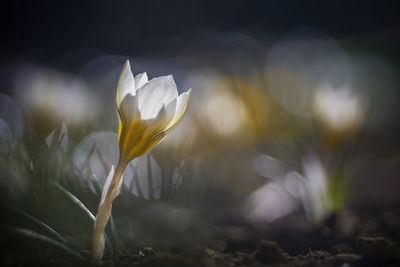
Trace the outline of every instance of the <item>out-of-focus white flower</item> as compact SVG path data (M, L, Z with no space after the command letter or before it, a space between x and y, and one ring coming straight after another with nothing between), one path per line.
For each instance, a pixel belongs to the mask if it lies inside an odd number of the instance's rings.
M41 118L33 118L39 120L44 118L48 119L47 123L55 122L64 122L68 124L77 125L81 124L93 118L97 113L98 107L93 99L95 96L91 94L83 81L77 78L64 75L60 73L48 71L32 71L20 79L20 96L25 107L35 116L39 116ZM55 127L52 124L50 128Z
M246 117L246 111L244 105L241 100L234 96L233 94L223 90L223 91L215 93L209 96L209 98L205 100L205 106L202 113L203 118L210 124L211 128L219 134L225 136L237 132L243 124Z
M227 80L214 74L212 75L200 75L193 78L196 84L196 81L203 90L198 102L196 106L197 114L201 124L208 133L224 137L227 136L235 136L245 129L248 129L248 116L245 104L242 99L237 96L232 90L231 86Z
M283 179L283 184L286 191L295 198L300 201L309 220L315 223L321 223L326 217L332 213L334 209L332 197L330 191L330 186L331 186L327 172L319 157L313 154L312 154L305 157L302 161L303 174L293 171L288 172Z
M283 176L286 172L286 169L284 165L279 159L263 154L259 153L255 153L252 161L254 169L256 173L267 178L274 179L278 179Z
M315 90L312 100L312 106L314 115L316 118L327 130L337 132L346 132L357 128L362 123L364 112L364 107L360 97L353 92L348 87L334 88L329 85L324 85Z
M273 182L267 183L259 188L251 194L247 200L245 212L245 215L250 221L258 223L263 222L271 222L293 211L296 207L297 203L296 199L289 194L285 189L283 184L281 180L274 180Z
M324 167L322 163L318 157L314 156L310 156L305 158L302 164L305 177L306 177L307 182L302 184L306 187L303 196L302 194L302 199L303 205L308 216L315 222L321 222L332 210L332 204L328 192L328 176Z

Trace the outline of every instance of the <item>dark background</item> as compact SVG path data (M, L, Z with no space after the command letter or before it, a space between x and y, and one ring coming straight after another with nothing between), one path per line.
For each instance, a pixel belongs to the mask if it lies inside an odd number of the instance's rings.
M394 59L399 59L398 51L400 18L395 1L259 1L234 0L230 1L78 1L18 1L1 2L1 65L21 59L72 71L97 49L108 54L118 54L132 56L154 56L161 57L174 56L191 44L198 34L205 29L219 32L226 31L238 31L257 36L257 38L267 40L272 35L278 35L299 26L311 26L323 31L336 39L356 38L365 42L366 47L376 49ZM71 51L87 51L79 53L79 57L72 60L65 60L70 56Z

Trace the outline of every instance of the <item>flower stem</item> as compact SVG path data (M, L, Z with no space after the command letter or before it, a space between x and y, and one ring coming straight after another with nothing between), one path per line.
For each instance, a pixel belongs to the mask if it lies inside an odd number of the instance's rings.
M104 248L104 230L106 226L110 216L112 208L112 202L117 196L119 192L122 176L126 166L127 162L120 160L118 164L112 179L108 188L107 187L107 180L103 190L107 190L107 192L103 192L99 205L94 226L92 241L92 258L95 263L100 263L103 256Z

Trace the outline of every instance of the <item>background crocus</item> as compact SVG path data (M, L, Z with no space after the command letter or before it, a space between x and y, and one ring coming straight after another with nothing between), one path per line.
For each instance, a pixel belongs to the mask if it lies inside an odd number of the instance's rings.
M344 87L335 88L328 84L320 86L316 89L312 97L312 113L319 127L322 136L325 142L328 146L333 148L350 139L356 135L364 122L366 109L365 101L362 96L350 88Z
M179 124L187 109L191 93L191 89L184 93L178 96L177 88L172 75L159 77L149 81L146 73L139 74L134 77L130 67L129 61L126 61L119 78L116 94L116 103L119 119L119 139L120 155L118 164L114 173L113 167L105 184L99 205L95 223L92 242L93 250L93 260L100 261L103 255L104 247L104 236L103 232L109 218L112 207L112 202L118 194L122 180L122 176L126 166L131 160L144 154L160 141Z

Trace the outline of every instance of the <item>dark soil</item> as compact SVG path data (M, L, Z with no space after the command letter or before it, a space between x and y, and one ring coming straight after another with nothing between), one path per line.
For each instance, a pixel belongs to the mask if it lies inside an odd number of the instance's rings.
M146 246L131 251L120 256L119 261L115 263L107 259L103 261L102 266L242 266L394 266L400 266L400 248L399 244L400 230L400 217L398 212L382 212L376 215L367 212L356 214L346 211L329 218L320 226L316 227L308 224L298 215L291 215L262 228L258 226L240 225L227 225L215 227L214 232L215 240L208 244L179 244L163 250ZM36 251L25 252L30 250L23 249L24 243L19 247L11 247L2 241L1 266L91 266L90 262L78 262L58 252L47 250L47 254L43 254L44 248L38 247ZM88 251L81 251L82 256L89 257ZM227 233L242 232L241 236L227 234ZM23 255L17 251L24 251Z

